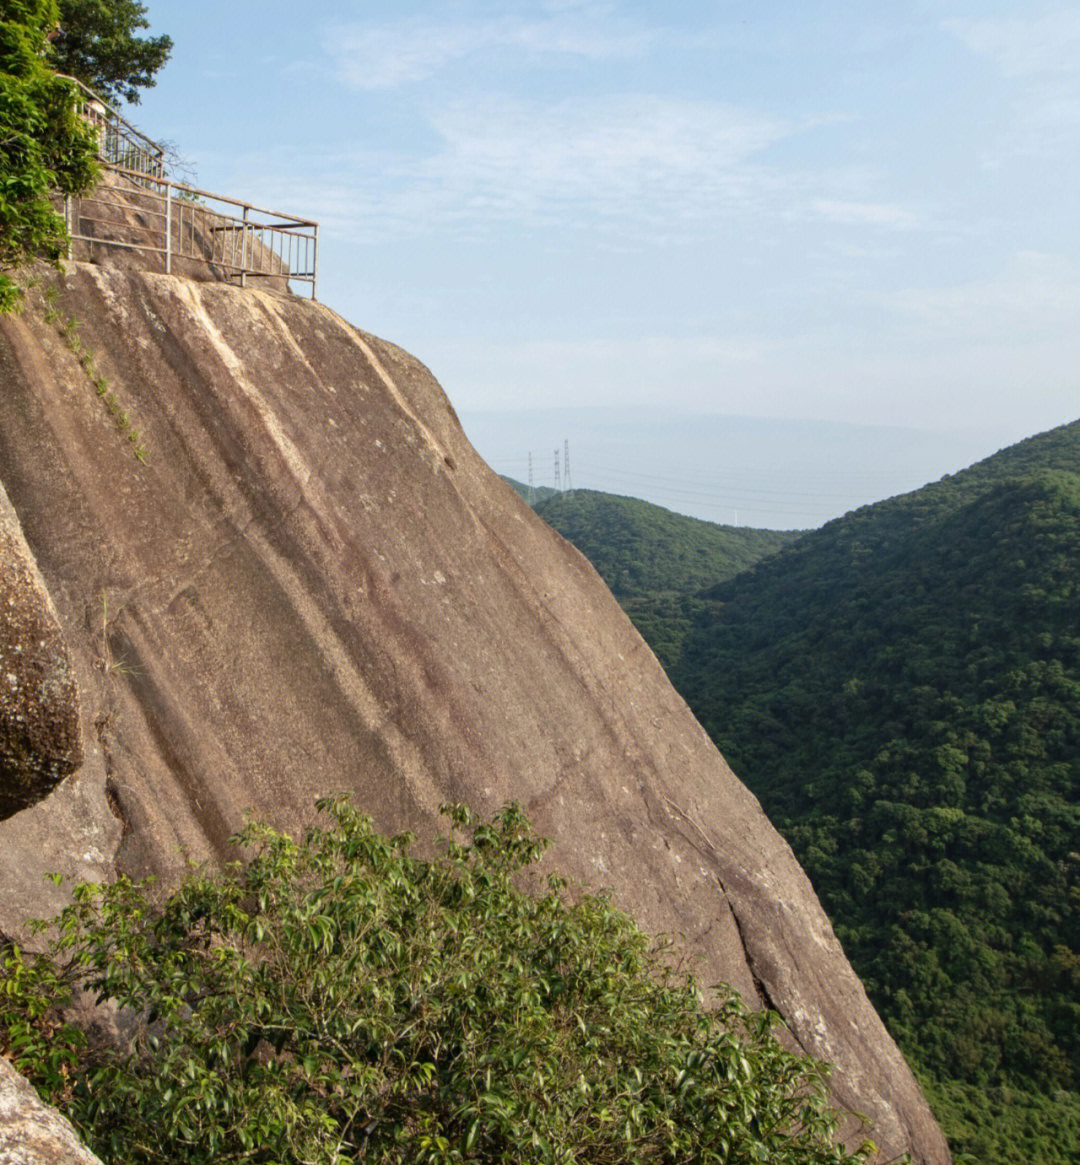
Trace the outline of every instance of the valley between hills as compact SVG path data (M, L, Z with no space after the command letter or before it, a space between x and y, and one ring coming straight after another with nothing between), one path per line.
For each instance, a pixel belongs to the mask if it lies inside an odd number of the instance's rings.
M795 850L880 1014L918 1074L958 1160L990 1165L1065 1164L1080 1158L1080 420L1031 438L920 490L857 510L802 535L713 525L634 499L587 491L549 495L536 502L536 510L594 563L706 730Z

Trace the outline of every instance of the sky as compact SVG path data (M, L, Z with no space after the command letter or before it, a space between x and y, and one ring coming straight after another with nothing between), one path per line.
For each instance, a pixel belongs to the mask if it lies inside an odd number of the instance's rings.
M130 117L151 136L175 143L197 186L320 220L320 299L360 327L404 346L435 372L480 451L497 470L525 480L532 451L536 483L553 484L553 451L570 441L572 484L631 493L716 520L765 525L813 525L853 505L909 488L1080 413L1080 5L1026 0L820 3L584 0L387 2L145 0L154 30L174 38L173 58Z

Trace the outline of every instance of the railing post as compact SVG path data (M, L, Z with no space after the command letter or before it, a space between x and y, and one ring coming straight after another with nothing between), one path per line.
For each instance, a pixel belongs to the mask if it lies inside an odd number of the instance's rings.
M64 209L65 223L65 227L68 238L66 257L68 261L72 261L74 252L73 223L72 196L68 193L65 197Z
M165 191L166 210L165 219L165 273L170 276L172 253L171 241L172 227L172 212L171 183L165 182Z
M312 299L314 302L317 298L318 257L318 223L313 226L313 243L314 251L312 277Z
M246 288L247 260L247 244L249 211L249 207L245 205L243 211L243 225L241 233L240 284L242 288Z

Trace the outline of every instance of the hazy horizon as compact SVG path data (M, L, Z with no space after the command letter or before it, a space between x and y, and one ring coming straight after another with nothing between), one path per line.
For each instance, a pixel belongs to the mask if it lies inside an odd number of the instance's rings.
M553 486L556 449L563 483L564 448L568 440L572 486L642 498L674 511L718 523L779 529L809 529L857 507L918 488L969 465L1030 434L973 430L930 432L898 427L856 425L839 422L678 413L658 417L649 409L582 408L476 410L459 412L464 429L478 451L496 472L528 484L529 452L533 454L533 484Z

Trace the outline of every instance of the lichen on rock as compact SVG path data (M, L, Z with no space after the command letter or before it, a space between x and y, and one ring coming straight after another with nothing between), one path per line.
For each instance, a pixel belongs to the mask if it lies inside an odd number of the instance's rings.
M79 694L68 649L44 584L3 487L0 484L0 820L42 800L62 780L83 764Z

